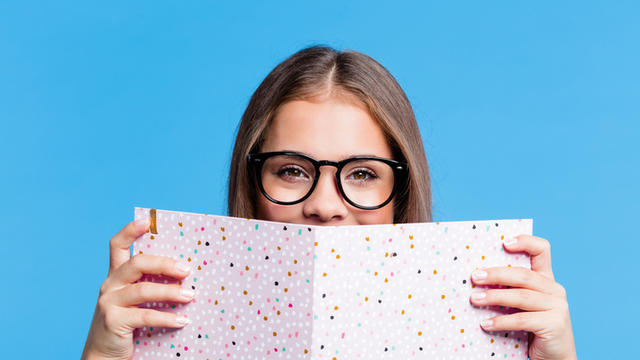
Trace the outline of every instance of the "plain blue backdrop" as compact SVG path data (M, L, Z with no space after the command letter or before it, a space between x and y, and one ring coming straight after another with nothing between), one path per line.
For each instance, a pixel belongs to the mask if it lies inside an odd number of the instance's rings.
M133 217L133 206L225 214L226 178L235 131L251 93L274 66L302 47L319 44L362 51L386 66L403 87L413 105L423 137L433 180L435 221L505 218L534 218L534 233L551 241L555 279L566 287L579 356L584 359L627 358L635 346L638 319L638 254L640 101L640 7L636 1L538 1L374 2L312 1L219 3L211 1L4 1L0 1L0 223L2 231L0 269L4 279L0 306L2 358L79 358L100 287L108 268L108 240Z

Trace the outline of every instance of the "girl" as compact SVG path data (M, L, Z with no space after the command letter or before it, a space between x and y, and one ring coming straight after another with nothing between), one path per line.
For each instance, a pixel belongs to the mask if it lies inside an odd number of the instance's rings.
M352 51L339 52L328 47L311 47L295 54L277 66L265 79L254 93L242 118L233 153L229 179L228 207L230 216L315 225L377 224L431 221L431 199L428 167L418 127L409 101L397 82L383 66L364 54ZM133 351L132 335L135 328L154 326L175 328L187 326L188 319L169 313L139 308L138 304L150 301L190 302L195 295L193 291L174 285L135 282L145 273L184 278L190 271L188 265L166 257L147 255L130 256L129 246L148 229L148 220L128 224L110 240L110 266L107 279L102 284L93 320L83 354L84 359L130 359ZM475 306L498 305L520 308L524 312L487 319L478 324L487 331L522 330L531 332L529 350L530 359L573 359L576 355L565 289L553 280L549 241L537 237L520 235L515 242L505 244L506 251L530 253L531 269L500 267L477 270L470 276L475 284L497 284L511 287L476 293L469 299Z

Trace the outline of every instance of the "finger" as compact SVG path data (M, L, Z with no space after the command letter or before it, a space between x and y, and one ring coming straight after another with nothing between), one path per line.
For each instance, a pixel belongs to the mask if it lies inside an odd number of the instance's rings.
M184 315L179 315L172 313L155 310L132 307L124 308L121 307L116 310L115 315L111 317L111 324L108 324L109 327L116 329L122 326L132 330L136 328L151 327L163 327L178 328L183 327L191 321Z
M114 271L113 275L108 278L109 286L121 286L133 283L141 278L143 274L162 275L179 279L186 277L190 272L190 268L187 264L180 262L168 257L144 254L140 254L135 256L123 264Z
M561 291L560 286L552 280L538 273L528 269L519 267L495 267L491 268L481 269L473 271L471 279L475 285L500 285L528 289L554 295L559 295Z
M543 311L539 312L522 312L506 315L499 316L483 320L480 325L485 331L526 331L534 333L538 333L545 329L545 328L553 316L551 311Z
M149 226L150 222L148 218L143 218L127 224L123 229L111 238L110 243L110 261L109 274L124 263L130 259L130 252L129 248L133 241L145 233Z
M516 308L527 311L541 311L548 310L556 305L557 301L553 296L535 291L524 289L495 289L484 291L471 293L471 303L477 306L483 306L496 305Z
M117 301L116 305L123 306L131 306L140 304L145 302L162 301L167 301L185 303L193 299L195 292L190 289L184 289L177 285L170 285L147 282L142 282L127 286L106 295Z
M505 239L503 244L506 250L510 252L524 252L531 255L531 269L553 280L554 278L551 265L551 260L550 243L545 239L528 235L519 235L510 239Z

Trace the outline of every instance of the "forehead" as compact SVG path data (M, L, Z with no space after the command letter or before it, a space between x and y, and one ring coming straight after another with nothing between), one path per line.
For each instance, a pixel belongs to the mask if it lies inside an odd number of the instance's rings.
M392 158L392 152L380 127L365 109L351 102L332 98L322 101L295 100L286 103L281 106L272 121L267 131L261 152L280 151L294 151L303 153L318 159L335 161L358 155L371 155L388 158Z

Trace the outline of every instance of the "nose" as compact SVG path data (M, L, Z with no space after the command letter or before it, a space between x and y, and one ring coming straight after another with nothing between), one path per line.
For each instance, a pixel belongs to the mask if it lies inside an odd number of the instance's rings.
M324 171L321 171L317 184L311 195L304 201L303 208L303 213L306 218L325 223L330 222L334 222L344 220L348 214L348 210L347 205L340 193L335 178L335 171L330 171L330 169L325 167Z

